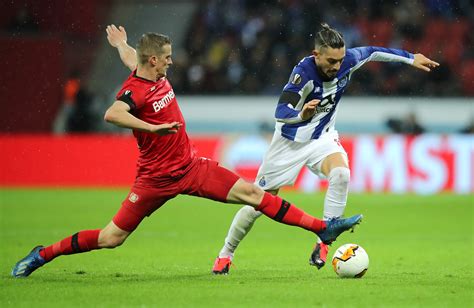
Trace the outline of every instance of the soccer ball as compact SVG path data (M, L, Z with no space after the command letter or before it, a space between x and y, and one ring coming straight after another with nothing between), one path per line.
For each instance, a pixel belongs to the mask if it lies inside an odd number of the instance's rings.
M337 273L339 277L346 278L361 278L366 272L368 268L369 263L369 259L368 255L364 249L360 246L356 244L344 244L336 250L332 259L332 264L335 272Z

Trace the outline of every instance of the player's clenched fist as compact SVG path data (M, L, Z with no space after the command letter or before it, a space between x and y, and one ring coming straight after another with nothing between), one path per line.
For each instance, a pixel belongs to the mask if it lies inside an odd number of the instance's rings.
M302 111L300 112L300 116L302 119L303 120L307 120L314 116L314 113L315 115L317 105L320 103L320 100L314 99L304 105Z

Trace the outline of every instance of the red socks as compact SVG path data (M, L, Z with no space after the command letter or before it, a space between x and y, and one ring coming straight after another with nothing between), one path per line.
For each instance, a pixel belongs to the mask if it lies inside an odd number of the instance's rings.
M89 230L81 231L58 242L50 246L43 248L39 253L42 258L47 262L51 261L53 259L58 256L63 255L73 254L85 252L99 248L98 247L98 239L101 228L96 230Z
M272 219L285 224L298 226L315 233L322 231L326 228L325 222L310 215L279 197L266 192L260 205L256 209Z

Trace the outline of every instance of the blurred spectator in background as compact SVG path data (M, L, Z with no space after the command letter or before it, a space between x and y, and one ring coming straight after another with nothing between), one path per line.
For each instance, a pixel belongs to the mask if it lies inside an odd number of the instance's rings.
M57 115L53 125L53 129L54 133L58 134L62 134L67 132L68 123L71 117L80 87L80 74L78 70L73 70L69 75L66 80L64 84L63 91L63 103Z
M405 0L394 2L367 0L358 1L336 0L329 2L320 2L304 0L280 1L264 0L260 1L240 0L225 1L209 0L201 1L188 31L184 46L190 51L188 62L193 64L187 68L187 77L173 83L182 91L191 94L278 94L281 76L288 76L292 68L287 63L296 63L312 50L312 33L321 22L327 22L342 30L348 48L362 45L385 46L420 52L442 64L440 70L427 78L419 78L421 73L407 73L408 69L398 64L384 65L372 62L360 77L354 79L348 95L458 96L463 95L474 95L474 56L473 52L474 32L468 30L474 28L473 9L469 1Z
M415 112L410 112L405 118L399 119L395 118L391 118L387 120L387 125L393 133L402 134L416 135L424 133L427 130L419 124Z
M80 73L78 70L73 70L65 82L63 90L63 104L54 122L53 129L56 134L61 134L69 132L88 132L93 131L95 121L93 118L93 114L91 109L93 98L92 94L81 84Z
M343 33L347 48L370 45L391 47L423 53L442 65L425 79L422 72L409 72L410 68L396 63L387 64L369 63L363 73L356 72L346 96L416 96L431 97L474 96L474 4L468 0L402 0L393 2L374 0L351 1L347 0L318 1L308 0L206 0L196 1L186 0L193 18L175 22L174 27L182 27L183 37L176 45L173 56L175 64L169 73L169 78L180 93L194 95L277 95L290 72L292 63L297 63L313 49L313 33L321 22L328 22ZM45 5L42 1L27 0L23 1L4 1L4 17L0 26L6 51L14 45L58 55L57 62L41 61L33 68L47 77L50 82L23 90L25 97L33 97L42 89L52 94L42 111L49 119L44 129L51 127L51 111L61 105L61 85L71 81L64 78L72 68L81 67L82 85L87 84L101 97L109 96L113 85L104 79L98 84L91 79L101 70L98 49L101 43L98 34L113 6L127 10L122 1L54 1ZM54 124L54 132L63 133L70 128L75 131L89 130L90 105L91 93L81 93L81 104L73 108L75 101L64 94L64 105ZM6 61L14 68L21 54L11 50ZM163 3L151 5L149 0L140 0L137 6L155 9ZM136 15L125 17L124 22L132 23ZM29 77L29 70L21 70L22 77ZM105 111L107 99L99 103ZM15 93L14 87L7 87L8 93ZM77 111L73 119L69 117L73 110ZM14 86L20 89L23 84L19 82ZM65 88L75 87L73 82ZM103 124L98 120L97 127Z
M92 109L93 100L93 96L91 92L86 88L82 85L77 93L76 100L71 113L68 119L66 130L71 133L78 133L93 132L95 129L95 124L99 122L99 120L95 118L95 114Z

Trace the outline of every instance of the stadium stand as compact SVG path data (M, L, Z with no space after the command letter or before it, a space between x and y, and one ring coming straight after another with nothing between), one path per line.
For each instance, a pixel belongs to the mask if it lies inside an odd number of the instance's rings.
M5 114L11 115L0 123L0 131L51 131L55 117L63 102L63 88L72 71L80 69L83 83L95 95L94 110L100 115L109 103L115 88L128 73L116 58L116 52L107 46L104 36L104 25L113 22L126 26L129 33L129 42L133 45L142 31L155 31L172 35L174 46L174 66L169 76L176 92L182 95L278 95L294 64L312 51L312 35L323 20L343 32L348 47L372 44L400 48L423 53L442 64L441 68L428 76L399 64L370 63L354 77L346 96L474 97L474 38L473 5L467 0L385 2L372 0L319 2L304 0L280 1L272 0L252 1L248 0L162 1L158 4L149 0L131 2L116 0L54 0L45 5L37 1L7 1L0 13L0 43L7 71L16 71L14 78L7 79L0 91L3 98L15 96L23 105L7 104ZM23 64L26 58L33 58L38 62L33 66ZM37 81L24 88L24 81L33 77ZM34 114L22 117L24 109L34 110ZM107 131L106 127L98 125L96 130ZM16 70L19 65L25 69Z

